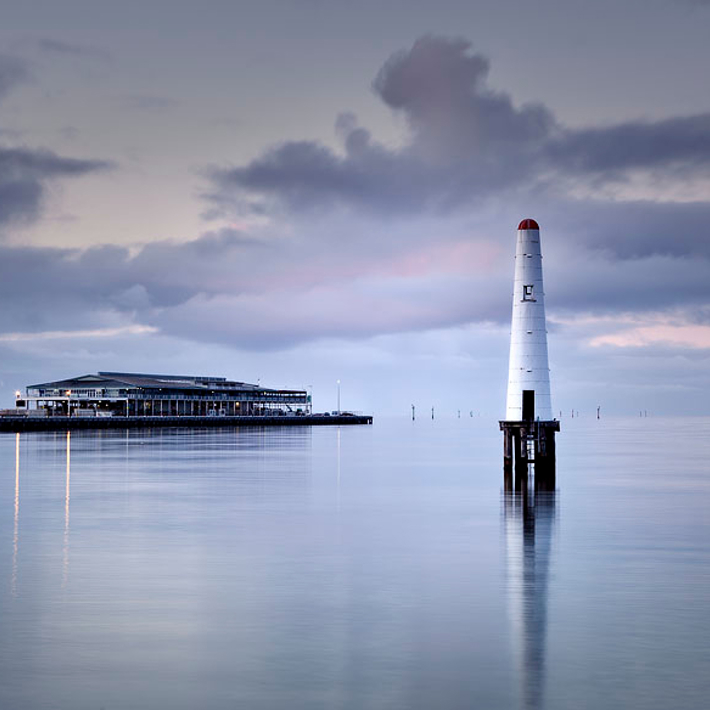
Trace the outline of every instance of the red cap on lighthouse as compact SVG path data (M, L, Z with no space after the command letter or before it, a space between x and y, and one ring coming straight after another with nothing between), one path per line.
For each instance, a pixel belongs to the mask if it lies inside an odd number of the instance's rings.
M539 230L539 225L535 220L531 219L525 219L520 222L518 226L518 230Z

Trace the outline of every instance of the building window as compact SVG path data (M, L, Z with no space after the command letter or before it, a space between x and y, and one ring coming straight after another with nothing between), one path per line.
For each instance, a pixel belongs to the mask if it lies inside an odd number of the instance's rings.
M525 284L523 287L523 301L534 301L536 300L533 295L533 284Z

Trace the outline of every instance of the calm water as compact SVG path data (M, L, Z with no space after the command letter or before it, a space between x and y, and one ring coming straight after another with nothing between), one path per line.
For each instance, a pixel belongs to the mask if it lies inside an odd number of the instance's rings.
M377 420L373 427L250 430L216 430L0 435L0 707L9 709L296 708L702 708L710 701L710 420L563 420L558 442L558 494L524 500L502 494L502 437L495 422L479 419Z

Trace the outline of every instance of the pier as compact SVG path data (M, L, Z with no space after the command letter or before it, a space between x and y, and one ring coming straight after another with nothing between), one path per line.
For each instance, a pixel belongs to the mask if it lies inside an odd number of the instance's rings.
M125 429L177 427L188 428L225 427L319 426L326 425L371 425L374 418L370 415L342 413L334 415L311 414L307 415L217 416L152 416L73 417L61 416L46 417L8 416L0 417L0 432L24 432Z

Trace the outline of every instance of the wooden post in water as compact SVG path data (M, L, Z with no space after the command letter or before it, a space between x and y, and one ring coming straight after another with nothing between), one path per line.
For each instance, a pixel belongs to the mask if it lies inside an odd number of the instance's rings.
M559 422L537 422L537 429L538 427L537 446L535 464L535 490L550 491L554 491L556 483L556 457L555 434L559 429Z
M513 461L513 435L511 429L506 427L506 428L501 427L504 434L504 474L508 475L512 475Z

